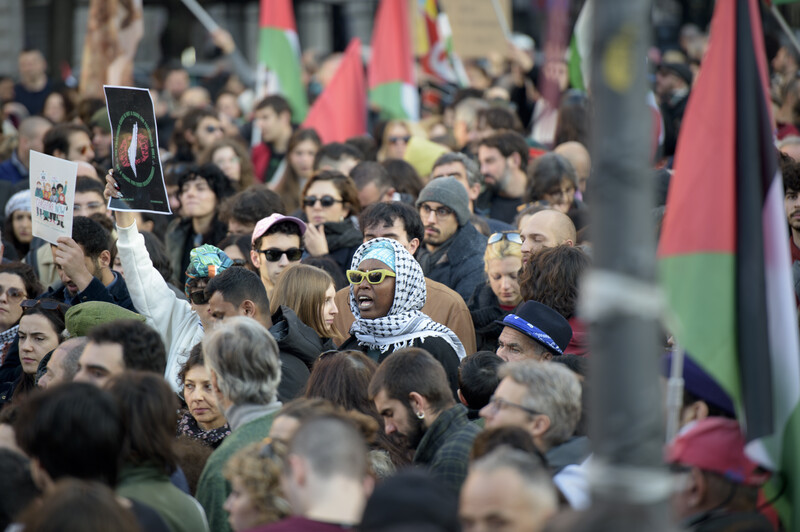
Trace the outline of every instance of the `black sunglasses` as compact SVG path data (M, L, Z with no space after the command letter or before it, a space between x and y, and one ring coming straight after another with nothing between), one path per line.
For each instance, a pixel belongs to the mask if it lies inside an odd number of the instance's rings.
M316 196L308 196L303 199L304 206L308 207L312 207L319 201L323 208L327 208L332 206L336 203L344 203L343 199L336 199L329 195L326 195L319 198Z
M205 295L204 289L199 289L201 290L197 290L190 292L189 297L191 302L196 305L203 305L208 303L208 299Z
M70 305L51 299L26 299L21 302L20 305L24 310L30 309L39 306L44 309L49 310L57 310L64 314L70 307Z
M268 262L278 262L284 254L286 255L288 260L293 262L300 260L305 249L295 247L284 250L277 248L271 248L263 250L257 250L258 253L264 254L265 258Z
M392 136L388 138L389 143L394 144L401 142L408 143L410 140L410 136Z

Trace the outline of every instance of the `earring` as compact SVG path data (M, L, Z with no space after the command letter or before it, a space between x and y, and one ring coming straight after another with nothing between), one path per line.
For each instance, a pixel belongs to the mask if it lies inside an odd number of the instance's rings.
M417 418L421 420L424 419L425 415L424 412L417 412L416 414Z

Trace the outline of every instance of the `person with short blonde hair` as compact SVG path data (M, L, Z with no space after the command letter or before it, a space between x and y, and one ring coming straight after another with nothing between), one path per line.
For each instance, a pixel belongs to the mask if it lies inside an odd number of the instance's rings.
M223 475L231 484L232 490L225 502L224 509L228 512L231 528L235 531L247 530L283 519L292 512L281 486L281 474L283 466L283 455L287 452L283 443L269 439L265 442L253 443L243 448L230 458L223 470Z
M498 338L503 328L496 320L502 320L505 315L514 310L521 301L519 274L522 267L521 248L521 238L518 232L501 232L490 235L484 255L484 270L488 277L487 282L478 286L470 299L468 306L476 332L477 350L496 351Z

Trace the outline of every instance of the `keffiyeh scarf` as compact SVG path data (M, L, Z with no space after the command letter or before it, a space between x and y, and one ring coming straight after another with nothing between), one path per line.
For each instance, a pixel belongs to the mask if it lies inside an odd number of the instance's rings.
M350 331L357 339L359 344L378 350L382 353L412 346L413 340L434 337L444 338L455 351L460 359L465 356L465 350L457 336L447 327L434 321L420 311L426 300L426 283L421 267L414 258L403 246L393 239L377 238L364 243L356 250L351 263L351 269L356 269L365 258L376 258L376 253L386 253L390 246L393 251L394 265L386 264L396 273L394 300L388 315L374 319L365 319L361 317L354 295L354 286L350 288L350 307L355 319Z

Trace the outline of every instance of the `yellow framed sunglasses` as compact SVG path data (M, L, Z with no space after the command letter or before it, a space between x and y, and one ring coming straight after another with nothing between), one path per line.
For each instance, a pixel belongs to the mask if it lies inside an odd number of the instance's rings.
M386 269L377 269L364 272L357 270L347 270L346 275L348 282L353 285L359 285L366 279L369 283L374 285L382 283L386 277L396 277L396 274L390 270Z

